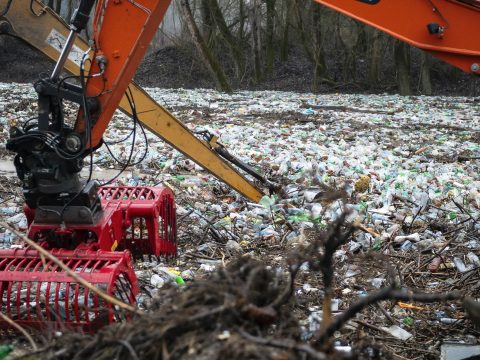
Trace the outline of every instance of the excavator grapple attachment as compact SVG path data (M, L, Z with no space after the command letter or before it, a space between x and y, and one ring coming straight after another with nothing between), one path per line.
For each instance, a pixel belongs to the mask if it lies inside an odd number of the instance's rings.
M40 256L37 251L26 249L19 250L0 250L0 311L21 326L40 328L48 327L53 328L76 328L85 331L93 331L109 323L125 319L127 315L115 310L114 306L108 303L92 291L75 281L53 262ZM50 252L71 269L94 286L128 304L135 304L135 298L138 291L138 287L129 252L82 251L72 251L56 249Z
M167 256L175 256L177 251L176 242L176 212L173 193L168 188L158 187L101 187L99 193L104 208L113 207L122 209L125 217L122 240L119 244L119 249L128 249L135 257L144 255Z
M132 262L133 257L152 256L176 256L176 214L173 194L170 189L161 187L99 187L97 194L102 207L91 217L92 223L82 222L81 215L85 208L79 208L79 217L75 216L75 208L64 216L65 225L59 222L43 209L32 209L25 205L25 212L29 226L28 237L47 250L69 268L95 287L125 303L135 305L139 289ZM22 326L37 328L73 328L90 332L112 322L128 319L128 314L121 312L90 289L80 284L56 264L31 248L0 250L0 312ZM0 328L6 328L9 324L0 322ZM51 210L58 213L62 211Z

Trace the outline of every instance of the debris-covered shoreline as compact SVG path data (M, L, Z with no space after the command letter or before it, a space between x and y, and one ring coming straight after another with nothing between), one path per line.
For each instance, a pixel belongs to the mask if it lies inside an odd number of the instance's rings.
M166 184L176 190L179 225L179 257L175 263L145 261L137 263L137 274L145 289L139 300L142 308L150 306L152 296L162 296L162 290L180 276L186 283L205 278L237 256L258 258L270 269L286 272L288 256L311 243L317 234L347 211L347 224L355 224L357 231L335 254L335 274L332 310L339 314L358 298L390 285L392 270L400 286L429 293L444 293L459 291L474 298L480 298L480 160L480 99L455 97L404 97L389 95L319 95L264 91L222 94L212 90L147 89L151 95L194 131L207 130L219 136L221 141L233 153L264 172L282 185L282 196L265 196L259 205L245 200L179 153L149 133L149 147L145 162L126 172L119 182L134 185ZM337 338L338 346L358 346L361 332L388 353L411 358L438 358L442 343L446 341L476 343L479 333L465 316L459 301L425 305L412 302L386 301L365 309ZM322 314L323 282L315 271L304 265L300 270L295 283L293 312L299 324L298 338L308 342L317 330ZM0 133L2 144L7 140L9 124L35 116L35 93L29 84L0 84ZM0 174L0 218L21 228L26 226L21 210L21 192L12 172ZM131 131L131 121L118 112L105 137L112 142L125 138ZM115 169L115 163L103 146L94 156L94 169L100 174ZM123 162L128 158L132 139L111 146ZM9 247L16 239L7 232L0 232L0 246ZM140 158L146 149L140 136L135 147L135 157ZM7 162L12 157L2 150L1 154Z

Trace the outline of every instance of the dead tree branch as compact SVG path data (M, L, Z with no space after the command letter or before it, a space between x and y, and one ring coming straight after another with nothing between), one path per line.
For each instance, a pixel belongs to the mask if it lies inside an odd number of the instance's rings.
M407 301L415 301L425 303L441 302L457 300L461 300L463 297L462 293L456 292L438 294L416 293L408 289L400 289L393 287L389 287L380 290L368 296L362 298L352 305L345 311L336 317L334 319L330 325L325 330L320 332L314 342L315 345L319 346L323 345L326 341L332 337L334 333L342 328L346 323L352 319L359 313L368 306L384 300Z

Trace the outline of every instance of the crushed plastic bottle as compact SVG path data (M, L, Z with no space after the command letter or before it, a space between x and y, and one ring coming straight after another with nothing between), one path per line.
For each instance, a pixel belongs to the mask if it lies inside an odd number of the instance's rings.
M414 247L413 243L409 240L408 240L406 241L402 244L402 245L400 249L401 249L401 251L405 252L410 250Z
M14 347L10 345L0 345L0 360L6 359L9 354L13 351Z

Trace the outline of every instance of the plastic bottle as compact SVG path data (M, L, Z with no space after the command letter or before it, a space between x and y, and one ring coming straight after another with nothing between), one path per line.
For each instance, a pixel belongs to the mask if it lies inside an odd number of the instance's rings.
M6 358L10 353L13 349L14 348L10 345L0 345L0 360L2 360Z
M182 277L180 276L176 276L175 278L175 282L179 285L184 285L185 283Z

